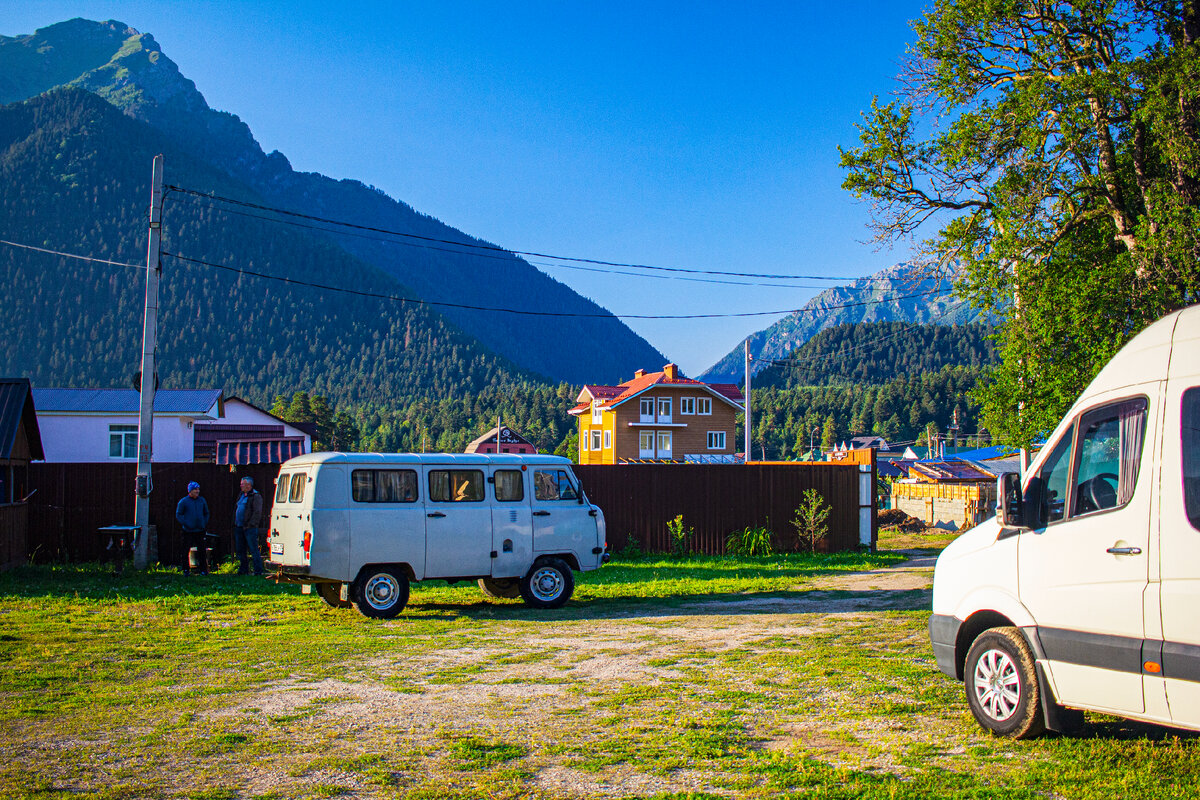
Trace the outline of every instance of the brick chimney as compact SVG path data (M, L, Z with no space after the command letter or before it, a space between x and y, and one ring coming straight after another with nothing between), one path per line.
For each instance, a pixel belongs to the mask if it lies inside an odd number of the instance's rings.
M663 369L664 377L668 380L677 380L680 376L679 369L677 365L673 363L670 363L665 365Z
M644 376L646 373L644 369L637 369L634 374L634 380L638 379Z

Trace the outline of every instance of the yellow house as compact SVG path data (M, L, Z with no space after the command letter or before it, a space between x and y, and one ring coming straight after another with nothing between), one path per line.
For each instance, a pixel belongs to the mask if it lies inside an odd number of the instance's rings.
M675 364L667 364L661 372L649 373L638 369L632 379L617 386L585 385L576 399L577 405L568 412L578 418L579 464L615 464L643 460L670 461L732 461L736 450L736 414L744 411L743 394L734 384L709 384L684 377Z

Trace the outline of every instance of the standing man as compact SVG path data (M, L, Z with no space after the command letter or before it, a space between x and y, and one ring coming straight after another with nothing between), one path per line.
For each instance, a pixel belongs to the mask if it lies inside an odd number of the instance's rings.
M184 556L181 570L185 576L190 575L190 552L195 547L198 552L197 570L202 575L206 575L208 570L206 543L206 533L210 516L209 508L205 499L200 496L200 485L193 481L188 484L188 493L177 503L176 518L182 528L184 541Z
M240 560L238 575L248 574L249 558L253 558L254 572L255 576L262 576L264 572L262 557L259 550L257 532L262 520L263 500L261 496L253 487L253 480L248 476L242 478L240 484L241 491L236 502L234 525L234 538L237 555Z

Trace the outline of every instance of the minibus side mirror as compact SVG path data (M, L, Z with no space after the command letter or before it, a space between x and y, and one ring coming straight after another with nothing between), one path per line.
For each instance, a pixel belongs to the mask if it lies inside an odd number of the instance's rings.
M1021 483L1020 473L1008 472L1000 475L997 481L997 494L998 500L997 513L1002 526L1008 528L1029 528L1025 513L1026 509Z

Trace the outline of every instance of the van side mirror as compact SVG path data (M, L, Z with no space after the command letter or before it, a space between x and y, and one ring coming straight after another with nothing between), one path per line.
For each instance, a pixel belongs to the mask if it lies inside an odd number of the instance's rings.
M1002 526L1008 528L1029 528L1025 512L1025 506L1020 473L1008 472L1000 475L997 481L997 494L998 500L997 513Z

